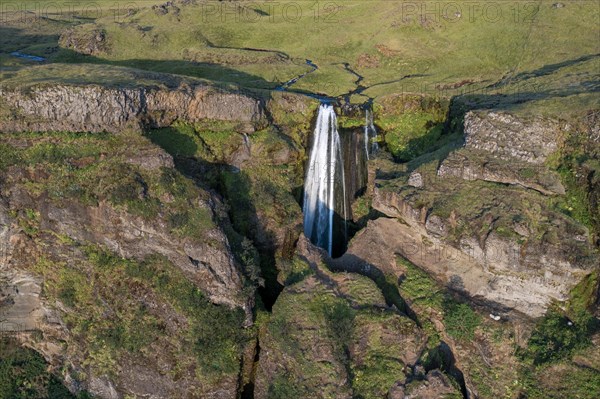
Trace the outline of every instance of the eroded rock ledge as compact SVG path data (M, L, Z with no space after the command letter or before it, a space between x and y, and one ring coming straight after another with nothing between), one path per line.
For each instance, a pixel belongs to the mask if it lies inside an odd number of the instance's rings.
M0 131L8 132L31 131L58 131L117 132L128 126L165 127L177 120L196 122L205 119L240 122L251 126L265 122L264 108L259 100L238 92L229 92L206 85L181 85L174 90L152 87L120 88L112 88L95 85L75 86L61 84L49 86L35 86L26 90L16 89L0 89L0 104L3 108L0 120Z
M541 119L524 120L508 113L489 112L469 112L465 117L465 148L453 151L440 162L434 161L418 166L414 170L402 171L395 165L383 160L378 161L378 173L372 207L390 217L373 221L353 239L345 256L349 261L359 259L389 274L398 274L394 254L400 254L438 279L449 287L502 312L517 311L532 317L543 316L552 300L567 301L571 289L598 266L598 256L587 228L553 208L546 195L564 195L565 191L558 176L544 164L560 145L563 128L558 121Z

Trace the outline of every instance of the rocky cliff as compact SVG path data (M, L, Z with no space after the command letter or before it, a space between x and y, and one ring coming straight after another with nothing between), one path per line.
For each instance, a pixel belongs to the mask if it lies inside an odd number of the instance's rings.
M426 270L450 287L505 311L513 309L531 316L542 316L553 300L566 301L572 288L597 267L598 259L587 228L552 208L543 194L552 195L565 193L558 175L542 163L558 148L562 135L558 122L538 119L526 122L510 114L471 112L465 116L465 148L452 151L439 162L423 163L411 172L386 172L396 167L380 160L372 207L399 221L381 219L374 221L352 241L347 255L363 259L387 272L393 273L395 263L390 254L399 253ZM372 252L374 241L386 250Z
M341 398L363 397L368 398L388 397L393 398L418 397L459 397L458 391L447 376L436 369L426 370L420 364L429 339L416 323L396 308L387 304L378 287L366 277L351 273L333 273L323 265L325 254L302 236L298 244L299 257L295 261L304 275L303 280L288 285L278 299L269 322L261 331L261 355L257 366L254 395L258 398L282 397Z
M488 112L472 111L466 114L464 120L465 148L484 150L498 158L508 160L516 159L535 164L542 164L550 154L557 150L561 140L561 124L556 120L536 117L524 120L509 113L492 111Z
M200 397L231 398L237 394L245 341L244 328L252 324L253 289L249 287L242 267L234 257L229 241L219 223L224 214L219 198L197 186L174 169L172 158L139 134L123 132L117 136L53 134L4 134L0 137L3 160L0 170L0 291L3 333L16 334L23 343L38 350L62 376L72 391L84 389L103 398L152 395L160 397L181 397L193 392ZM214 330L214 322L219 323L219 331Z
M273 93L265 103L248 96L201 86L179 85L170 90L150 86L133 89L60 85L1 91L0 136L0 315L2 329L42 354L74 393L84 389L100 397L174 397L233 398L253 393L256 398L325 397L405 398L512 397L527 388L514 347L525 347L535 318L544 315L554 301L565 307L574 291L593 287L598 258L589 229L561 209L572 187L549 164L564 145L565 124L536 118L531 121L504 113L480 112L466 114L464 148L449 141L459 135L442 131L443 105L420 96L387 104L381 116L397 160L389 160L385 151L370 163L368 195L355 202L357 232L343 257L332 260L302 237L300 198L306 152L316 101L288 93ZM597 184L592 163L579 178L591 187ZM352 128L362 123L362 113L355 118L340 119ZM587 365L597 355L579 355ZM23 129L46 133L9 133ZM575 328L586 328L577 318Z
M118 132L128 126L157 127L168 126L177 120L194 123L206 119L237 122L251 126L263 124L265 120L264 109L260 101L244 94L222 90L206 85L182 85L175 89L162 89L154 87L112 88L94 85L77 86L73 85L46 85L34 86L27 89L0 89L0 102L3 117L0 121L0 131L8 132L29 131L55 131Z

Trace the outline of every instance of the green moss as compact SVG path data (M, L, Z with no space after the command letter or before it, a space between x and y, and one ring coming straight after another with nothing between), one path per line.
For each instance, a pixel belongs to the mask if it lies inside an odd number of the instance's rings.
M396 381L405 379L403 374L404 365L396 360L388 357L383 353L379 353L381 354L370 357L364 365L354 370L354 377L352 383L355 393L366 399L375 399L382 398L394 384Z
M449 335L457 339L465 341L469 341L474 339L475 329L481 324L481 317L471 309L469 305L462 303L458 303L450 301L446 301L444 304L444 324Z
M191 282L177 269L165 259L160 257L152 257L141 263L128 263L125 271L127 275L139 281L145 281L160 295L177 309L188 317L192 323L190 334L199 365L204 373L237 373L240 359L241 344L246 339L241 327L244 317L243 311L239 309L232 309L210 303L199 288ZM213 328L216 324L220 328Z
M58 377L48 371L48 365L41 355L30 349L24 348L14 339L7 337L1 337L0 342L0 399L37 399L41 398L56 399L66 399L75 398L63 384ZM82 398L87 396L83 391L78 397Z
M120 135L99 135L66 133L47 133L45 137L34 133L20 133L13 136L30 139L34 143L26 149L12 150L10 159L14 159L37 168L43 168L47 175L24 183L32 194L37 195L48 192L50 199L58 203L65 201L76 200L85 205L96 206L103 200L107 200L117 208L149 221L165 215L174 233L182 237L205 238L205 233L214 227L212 211L207 205L202 206L202 200L207 198L206 192L198 188L192 180L186 178L176 171L168 168L146 169L131 163L130 159L141 149L145 151L160 151L149 144L146 138L131 132ZM176 142L171 149L180 148L190 148L186 143ZM161 142L168 148L170 143ZM159 135L154 139L168 137Z
M325 307L324 312L325 319L334 340L343 347L347 346L353 334L355 312L346 301L337 301L332 305Z
M409 112L393 118L382 118L378 119L378 123L384 130L386 147L392 154L397 161L406 162L418 156L430 151L435 143L440 139L443 128L443 124L432 119L432 115L424 112Z
M352 379L352 385L356 396L372 399L384 397L394 382L405 380L404 365L399 355L404 350L401 342L391 342L384 340L385 331L389 329L406 336L410 336L416 332L416 326L411 320L403 316L390 312L373 309L366 309L359 312L356 316L353 341L355 356L360 356L360 363L355 359L351 360L350 364Z
M594 270L575 286L570 292L569 307L569 311L572 313L576 313L586 311L591 311L597 299L598 286L600 283L600 273L596 270Z
M598 160L600 153L600 148L589 133L593 121L590 116L593 111L588 109L586 114L577 113L569 116L570 128L564 134L564 141L556 152L552 154L546 162L548 166L556 170L560 176L566 192L565 196L555 197L552 203L557 210L573 218L588 228L592 236L597 238L600 234L600 208L594 190L598 183L598 177L600 173L600 164Z
M551 370L549 366L539 367L535 369L531 368L526 368L521 371L520 384L522 388L521 394L531 399L560 399L565 398L588 399L597 399L600 395L600 373L591 368L575 366L567 363L561 363ZM549 380L549 375L553 376Z
M17 163L20 161L20 154L19 150L8 144L0 143L0 172L4 171L8 167Z
M356 128L363 127L365 123L365 119L358 117L351 117L343 116L343 115L338 117L338 124L339 128L344 129L351 129Z
M148 130L145 134L150 140L161 147L170 154L177 160L182 160L188 158L194 158L201 159L206 162L217 163L222 163L227 162L229 158L239 147L243 145L243 136L236 132L237 125L233 122L213 120L207 120L193 124L178 122L174 123L171 127Z
M401 295L413 304L423 307L428 307L437 310L442 310L444 301L444 294L437 282L430 277L427 273L420 269L404 258L398 257L397 261L406 271L399 287Z
M188 157L195 156L197 152L199 144L194 128L190 125L184 124L176 124L167 128L155 129L149 130L146 134L150 140L161 147L170 154L175 157Z
M164 258L155 256L139 262L123 259L110 252L93 245L79 246L88 263L76 264L70 267L64 264L42 259L34 269L44 277L44 296L62 301L70 310L65 316L65 320L79 346L89 351L88 364L101 373L113 374L117 372L120 357L127 353L132 354L145 353L157 341L179 341L175 347L167 346L168 351L180 346L191 349L196 356L196 361L202 375L237 374L242 343L247 339L241 327L244 317L243 311L212 304L204 295L200 289L185 277L181 271ZM166 328L166 321L144 303L139 297L157 297L174 308L189 324L188 331L179 332L177 336L170 336ZM176 351L173 356L180 356Z
M39 232L40 222L40 214L36 210L27 208L29 209L25 209L23 217L18 219L19 225L27 235L32 236L37 236Z
M413 321L395 312L374 307L372 303L361 303L347 292L360 292L368 280L373 289L374 284L364 277L337 275L338 289L342 292L340 297L317 277L311 277L285 289L273 307L273 315L268 326L270 345L282 352L282 365L289 371L288 380L298 387L299 379L307 390L303 397L311 397L322 390L322 381L338 381L340 367L344 367L348 373L355 396L372 399L383 397L395 382L404 379L403 364L400 354L404 351L402 339L390 343L387 331L410 337L418 330ZM321 342L326 342L335 357L336 362L318 362L311 356L320 356L311 348L317 331ZM332 394L329 386L323 395ZM381 293L376 302L381 303Z
M278 269L280 270L280 276L284 281L284 285L292 285L299 282L304 280L307 277L314 274L314 270L304 261L295 256L290 260L282 259L278 265Z
M355 274L349 274L344 278L349 279L343 285L343 292L347 299L355 306L371 306L375 304L381 304L385 303L385 299L380 289L370 278Z
M368 196L363 195L355 200L352 206L352 215L354 220L356 221L368 215L371 211L371 206L372 198Z
M578 221L591 229L594 229L591 212L590 214L588 193L585 187L577 183L576 172L574 169L575 165L563 165L558 170L559 173L566 188L567 194L556 203L556 207L562 212Z
M527 348L520 353L522 359L531 362L535 365L555 362L569 356L576 350L584 348L591 344L590 338L593 333L599 331L599 325L597 320L591 314L584 310L580 310L573 314L570 319L560 312L552 309L537 324L527 344Z
M296 398L303 397L304 391L298 381L294 379L290 376L286 374L278 374L270 383L268 390L267 397L269 399L281 399Z
M447 102L436 98L420 95L402 94L404 95L393 95L382 98L376 108L377 124L383 131L384 140L387 148L392 154L396 161L405 162L432 151L442 146L441 138L449 106Z
M170 213L168 220L173 233L181 237L189 237L198 239L202 239L206 238L206 232L216 227L212 218L212 211L207 208L192 208L186 211L176 212Z
M251 183L250 177L246 174L226 171L221 172L221 179L223 190L229 203L231 219L237 231L242 234L248 237L252 237L254 232L252 230L256 222L255 209L250 197Z

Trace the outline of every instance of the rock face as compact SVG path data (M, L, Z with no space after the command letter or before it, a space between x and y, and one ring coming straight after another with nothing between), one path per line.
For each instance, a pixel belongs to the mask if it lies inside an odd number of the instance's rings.
M151 87L125 88L111 88L99 86L80 86L55 85L31 87L27 91L0 89L0 104L13 110L12 117L0 121L0 130L7 132L30 131L58 131L117 132L128 126L165 127L177 120L195 122L205 119L228 121L235 121L252 125L264 122L264 111L260 101L240 93L227 92L208 86L182 86L173 90L165 90Z
M214 303L246 307L245 301L238 295L243 285L231 253L229 254L227 240L222 231L215 229L209 232L207 236L208 240L204 242L175 238L165 228L164 222L160 221L150 223L118 211L106 203L102 203L97 207L83 207L73 204L66 207L58 207L52 204L47 205L45 211L41 216L41 223L44 228L66 235L78 241L94 242L104 246L126 258L142 259L151 254L162 254L189 275L191 280L198 284ZM198 206L208 207L208 204L199 203ZM44 206L40 203L35 205Z
M48 200L46 196L32 197L19 183L26 183L30 175L13 169L13 178L6 183L13 185L3 187L7 194L5 198L10 209L33 209L39 212L40 228L66 235L77 241L97 243L126 258L142 259L151 254L162 254L183 270L210 297L211 301L232 306L246 307L245 301L240 295L242 281L230 250L227 239L221 230L215 226L206 232L206 241L176 238L168 228L166 220L159 219L150 221L127 213L116 208L108 202L102 201L96 206L88 206L75 202L63 202L59 204ZM11 242L16 238L5 233L6 237L2 244L7 258L12 251ZM195 205L212 213L209 202L199 199Z
M1 275L0 280L0 332L14 332L29 331L38 328L47 316L52 313L40 302L41 284L42 280L38 277L18 270L10 270L4 268L0 270Z
M468 180L481 180L516 185L533 189L547 195L566 194L558 175L547 168L544 163L549 155L557 150L562 138L562 126L558 121L539 118L524 120L507 113L472 111L465 115L464 129L465 137L465 148L451 153L443 161L438 170L438 177L453 176Z
M544 166L516 160L508 161L491 157L486 151L462 149L450 154L441 164L437 173L439 177L453 176L468 180L481 180L521 186L533 189L547 195L565 195L565 190L558 175Z
M425 381L416 381L405 386L401 385L395 387L388 397L391 399L435 399L447 397L456 397L457 394L456 390L450 382L447 377L437 370L433 370L426 375Z
M525 121L511 114L496 112L475 112L471 111L465 115L464 129L465 137L465 147L487 151L498 158L508 160L516 159L535 164L542 164L548 156L558 148L560 137L560 126L558 122L541 118Z
M520 244L517 238L508 238L491 231L482 241L476 237L462 236L458 242L449 242L450 231L455 221L428 213L428 209L418 207L394 193L376 190L373 205L376 209L399 220L379 219L368 223L368 227L353 239L346 256L362 259L367 264L373 265L385 272L397 274L394 254L399 253L450 287L505 311L513 309L533 317L542 316L552 300L566 301L569 292L584 276L590 273L597 259L586 255L592 252L587 243L576 243L572 237L570 243L563 246L531 241L526 245ZM578 247L583 245L585 249L573 258L573 252L581 251Z
M354 261L361 259L387 273L397 273L392 253L398 253L425 270L449 287L497 308L501 311L516 310L532 317L542 316L552 300L566 301L571 289L598 265L598 257L591 243L589 230L550 206L545 195L562 195L566 192L557 175L542 164L559 145L561 130L558 122L538 118L527 122L506 113L486 112L469 112L465 118L465 147L449 154L437 168L437 161L423 166L402 177L386 172L388 167L382 159L374 193L373 207L398 221L380 219L369 223L367 229L352 240L348 254ZM418 181L416 175L423 176L427 184ZM373 251L373 244L382 249ZM485 182L504 183L498 185Z
M56 371L60 371L70 389L75 392L84 389L101 398L121 398L127 396L232 398L237 396L240 372L241 344L236 346L232 361L216 376L201 367L191 349L196 342L186 337L198 336L196 325L213 324L216 313L232 315L219 328L228 328L235 334L252 321L253 293L246 287L240 266L235 260L227 237L216 222L221 205L218 198L178 176L170 156L140 136L77 139L67 160L47 159L30 162L26 155L46 147L56 155L70 145L62 142L60 134L23 139L7 133L0 136L3 151L18 153L28 161L0 167L0 333L17 334L22 342L40 352ZM93 201L87 201L85 195L69 196L67 187L81 189L88 179L100 188L118 169L123 173L115 180L121 188L112 186ZM131 207L114 201L118 190L129 200L143 206L160 203L160 210L151 217L133 212ZM194 228L181 235L173 226L174 216L180 217L179 226ZM199 213L175 213L177 204ZM74 183L77 173L92 173L78 183ZM86 146L101 153L90 155L81 149ZM178 299L188 298L189 305L177 304ZM105 167L114 168L107 176L101 172ZM195 217L205 218L196 224L188 222ZM164 181L178 189L170 193ZM60 169L66 173L52 183ZM201 313L212 308L212 316ZM182 367L176 374L169 372L177 367ZM168 292L178 290L170 300ZM151 267L161 267L155 272L150 272ZM161 284L169 288L160 292ZM107 151L113 144L116 151ZM204 308L196 313L195 306Z

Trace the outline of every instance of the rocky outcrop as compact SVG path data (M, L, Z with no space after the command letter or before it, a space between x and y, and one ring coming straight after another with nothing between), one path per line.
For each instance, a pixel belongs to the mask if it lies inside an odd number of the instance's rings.
M283 391L291 397L323 398L389 397L398 391L397 387L407 383L409 370L417 363L427 343L426 335L412 320L394 308L386 305L381 292L371 280L353 273L333 273L322 265L324 253L301 236L298 245L300 257L312 271L302 280L285 288L274 305L271 319L261 334L260 344L261 348L256 377L254 394L256 398L267 398ZM455 392L451 385L448 390Z
M250 312L245 301L240 295L242 281L227 242L225 235L217 227L207 232L207 241L200 241L175 238L165 227L165 222L160 220L149 222L116 210L106 202L102 202L96 207L85 207L75 204L59 207L51 203L47 204L41 216L42 227L68 236L78 241L86 241L98 243L126 258L142 259L151 254L160 254L165 256L174 264L181 268L209 297L211 302L243 307ZM207 208L209 204L198 202L197 206ZM35 205L43 206L40 202Z
M557 150L561 136L561 126L557 121L543 118L534 118L530 120L524 120L508 113L491 111L487 112L471 111L466 114L464 122L465 147L475 149L487 151L495 157L510 161L514 159L535 164L542 164L551 153Z
M78 53L88 55L98 55L106 53L109 49L107 38L106 31L92 24L93 25L85 25L81 26L76 29L70 28L64 31L60 36L59 41L59 45L64 48L70 49Z
M20 135L2 134L0 138L5 150L19 153L26 162L4 165L0 171L0 332L17 336L22 343L40 352L56 372L60 372L70 390L76 392L85 389L100 398L122 398L128 396L185 397L191 394L215 399L236 397L238 390L242 344L216 343L235 351L229 355L230 363L217 376L201 364L193 350L198 334L212 337L219 333L194 326L213 325L216 313L229 315L216 331L238 334L252 322L253 290L248 286L222 229L216 222L225 216L218 198L177 174L171 157L139 135L118 135L102 138L91 136L88 142L63 143L61 134L44 135L21 140ZM94 180L91 186L100 187L111 179L118 185L106 185L91 202L83 195L67 195L68 187L80 189L90 180ZM51 158L31 160L25 156L45 147L56 155L66 147L73 148L67 160ZM151 214L132 211L132 207L115 200L114 191L140 205L161 204ZM90 174L78 183L73 180L81 172ZM78 151L87 146L95 152ZM101 172L105 167L111 170L107 176ZM175 228L173 222L175 216L179 218ZM179 303L172 298L189 301ZM188 221L199 217L198 223Z
M372 207L395 220L381 219L373 221L351 241L347 254L339 260L362 264L354 268L373 266L384 273L396 275L400 273L395 263L395 253L400 254L435 277L449 287L502 312L513 310L535 317L543 315L551 302L568 300L571 289L597 267L599 260L588 229L550 205L546 195L565 195L565 190L558 175L543 163L557 150L563 139L563 126L557 121L538 118L525 120L509 114L490 111L475 111L465 115L465 147L449 153L439 165L435 161L426 163L410 171L404 171L383 159L379 160Z
M471 111L466 114L464 120L465 147L449 154L440 165L437 174L441 177L453 176L468 180L481 180L506 184L517 185L535 190L546 195L565 195L565 189L561 183L559 176L544 164L549 155L557 151L564 135L562 131L565 127L555 120L540 118L526 120L511 114L492 111Z
M162 254L180 268L208 295L212 302L235 306L241 306L250 312L246 302L240 294L243 284L238 269L230 252L227 239L221 230L216 226L205 232L206 240L183 239L174 237L168 228L165 219L149 220L129 214L116 208L108 202L102 201L96 206L86 206L74 201L58 203L50 201L45 196L33 197L15 182L20 178L27 179L28 175L13 168L12 187L8 189L6 199L11 209L36 209L40 214L40 228L63 234L77 241L97 243L126 258L142 259L151 254ZM10 244L16 237L8 236L3 242L7 255L11 252ZM196 206L212 211L208 202L198 199Z
M437 173L440 177L452 176L461 178L465 180L481 180L506 184L517 185L535 190L546 195L565 195L565 190L557 173L550 171L547 167L517 160L509 161L492 157L485 151L462 149L453 152L442 162ZM413 185L409 179L409 184Z
M14 89L0 89L0 105L11 110L11 115L0 120L0 131L8 132L29 131L55 131L118 132L129 126L165 127L177 120L195 122L207 119L238 122L252 126L264 123L264 111L260 101L238 92L230 92L214 88L208 85L182 86L172 90L153 87L115 88L91 85L84 86L53 85L49 86L35 86L26 90ZM7 115L6 108L1 114Z
M42 304L40 297L42 280L39 276L35 276L22 270L10 270L5 262L0 265L0 332L13 333L33 330L41 326L41 325L47 317L51 317L52 311Z
M491 229L479 237L465 233L455 236L457 226L467 224L465 220L459 221L454 213L448 218L433 213L426 207L419 207L408 197L392 191L376 189L373 204L374 208L395 219L380 219L373 221L351 241L348 252L340 261L345 257L362 260L365 265L372 265L387 273L398 274L394 254L400 254L435 277L450 288L468 295L502 311L514 310L535 317L543 315L552 300L564 301L573 287L592 271L597 259L585 235L577 235L577 229L582 230L566 218L554 214L554 233L545 233L563 237L563 241L551 242L526 237L531 234L526 226L513 226L524 235L507 236Z
M457 394L456 389L451 383L448 378L438 370L433 370L427 374L424 381L415 381L406 385L399 385L393 388L388 396L389 399L436 399L446 397L452 397Z

